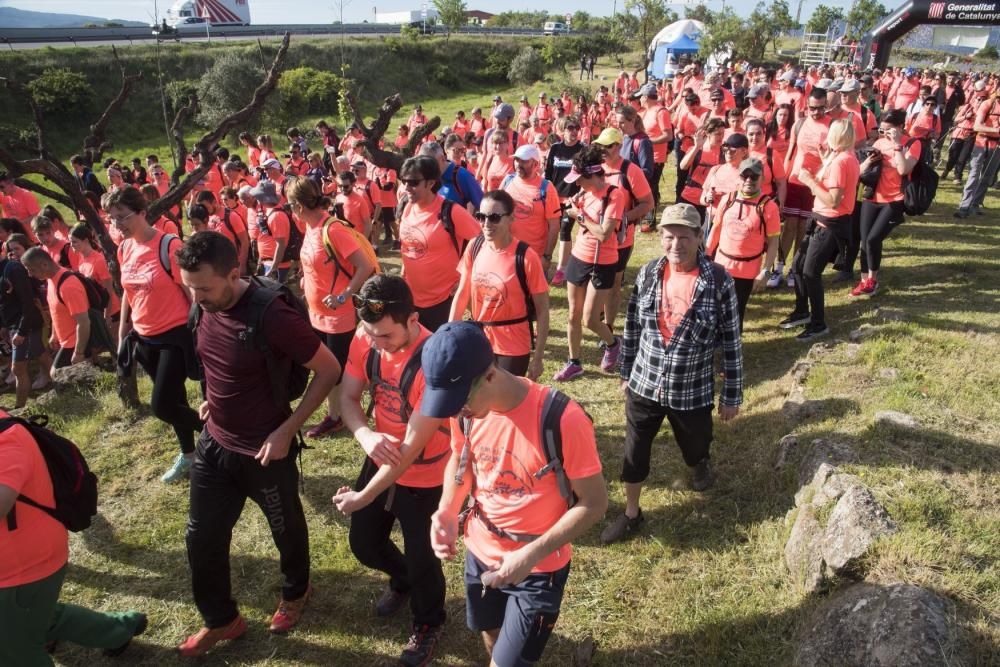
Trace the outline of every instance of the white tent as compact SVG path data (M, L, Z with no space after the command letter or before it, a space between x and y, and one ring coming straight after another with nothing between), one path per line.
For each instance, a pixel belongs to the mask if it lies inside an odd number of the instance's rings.
M658 45L672 43L679 39L682 35L690 38L695 41L698 41L700 37L705 31L705 26L702 22L691 19L684 19L675 22L663 28L652 40L649 46L649 53L651 54L655 52Z

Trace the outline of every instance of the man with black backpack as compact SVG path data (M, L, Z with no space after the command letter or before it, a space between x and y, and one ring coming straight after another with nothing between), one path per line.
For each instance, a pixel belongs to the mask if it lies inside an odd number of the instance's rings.
M15 419L0 409L0 620L0 665L13 667L55 664L45 648L53 642L66 641L104 650L105 655L116 656L125 651L134 636L142 634L147 626L147 617L139 612L101 612L58 601L67 570L68 552L68 529L81 530L96 510L96 481L83 464L74 469L88 474L88 479L76 479L76 488L89 491L88 498L76 498L74 519L84 519L80 525L63 515L61 502L72 485L58 483L70 477L59 474L66 468L52 469L53 462L65 460L52 450L62 444L61 453L79 455L79 451L67 441L32 423Z
M560 392L506 372L496 365L492 349L481 328L470 322L450 322L433 335L423 347L422 366L426 382L420 410L425 417L451 419L451 455L445 473L442 500L432 518L431 539L437 557L450 560L456 556L461 523L459 515L470 492L473 502L464 515L466 616L468 628L480 632L492 664L506 667L533 664L540 659L558 618L572 558L571 542L600 520L607 508L607 494L592 423L581 406Z
M206 420L191 469L190 505L186 539L195 602L206 625L177 648L184 657L202 656L218 642L242 637L248 627L231 595L229 549L233 529L249 497L266 515L278 551L284 580L281 601L270 625L270 632L283 635L298 623L310 595L308 531L298 491L299 471L294 457L301 447L300 429L308 417L322 404L340 375L341 367L310 326L304 305L284 286L271 280L241 280L235 247L220 233L208 231L194 234L176 255L182 278L194 298L189 320L202 370L205 399L198 412ZM301 396L301 401L293 412L289 402ZM316 374L306 387L309 370Z
M394 614L409 597L413 620L413 632L400 657L400 665L425 665L431 658L445 622L446 585L442 568L430 545L430 519L440 500L444 470L450 450L449 432L440 419L426 418L418 412L425 383L420 367L423 347L431 332L419 323L409 287L401 277L381 275L368 279L353 299L361 325L351 345L340 395L340 415L367 455L354 488L341 487L332 500L340 511L351 517L350 548L361 564L389 575L389 585L374 607L378 617ZM392 527L398 520L405 548L401 552L391 539ZM362 407L362 396L367 391L370 396L368 413Z

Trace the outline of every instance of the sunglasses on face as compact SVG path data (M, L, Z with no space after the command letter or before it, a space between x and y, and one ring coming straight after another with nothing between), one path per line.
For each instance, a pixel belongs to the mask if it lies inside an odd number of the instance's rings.
M482 224L487 222L491 224L498 224L508 214L500 213L492 213L488 214L480 212L476 212L473 217Z
M745 173L740 176L744 180L757 181L761 178L759 175L752 173Z
M812 105L808 106L808 110L811 112L825 112L826 108L822 106L810 106Z
M400 182L404 184L404 186L411 187L415 187L422 183L425 179L419 178L421 179L412 179L400 178Z
M399 301L367 298L356 293L351 296L354 307L358 309L365 308L373 314L381 314L385 309L386 305L397 303Z
M339 184L338 182L338 187L345 190L348 190L352 188L352 184L350 183L344 182L340 182Z

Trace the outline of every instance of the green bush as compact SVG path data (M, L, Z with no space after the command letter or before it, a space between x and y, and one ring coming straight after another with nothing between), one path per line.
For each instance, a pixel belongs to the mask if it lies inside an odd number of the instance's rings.
M277 92L280 96L280 104L276 106L269 119L273 120L280 126L288 126L304 114L329 115L337 111L339 103L338 98L343 79L336 74L306 66L283 71L277 87Z
M420 29L409 24L402 24L400 27L400 37L407 40L414 41L418 40L421 34Z
M28 88L36 104L44 111L78 114L85 109L95 92L84 74L65 68L46 68L41 75L28 84Z
M996 60L1000 59L1000 53L995 46L990 45L984 47L977 52L976 52L975 56L979 58L986 59Z
M508 80L515 85L518 84L528 85L542 78L544 75L546 67L541 55L534 49L530 47L525 47L515 57L511 63L508 73Z
M164 87L164 93L170 106L172 112L175 113L180 108L186 105L190 97L198 92L199 80L179 80L167 83Z
M509 71L511 60L511 52L496 48L490 48L486 53L484 60L484 64L478 71L483 78L489 81L497 81L506 79Z
M246 52L226 52L217 58L212 67L201 77L198 88L200 111L196 120L203 127L214 127L225 117L246 106L253 97L253 92L263 79L263 73L259 59ZM276 90L269 96L264 112L280 107L280 91ZM254 128L258 126L259 120L251 122Z

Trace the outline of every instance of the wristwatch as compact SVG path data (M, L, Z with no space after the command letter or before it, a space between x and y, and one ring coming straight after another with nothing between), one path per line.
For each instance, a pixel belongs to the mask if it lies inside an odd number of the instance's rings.
M335 297L335 299L338 304L338 305L342 305L347 302L347 297L343 292Z

